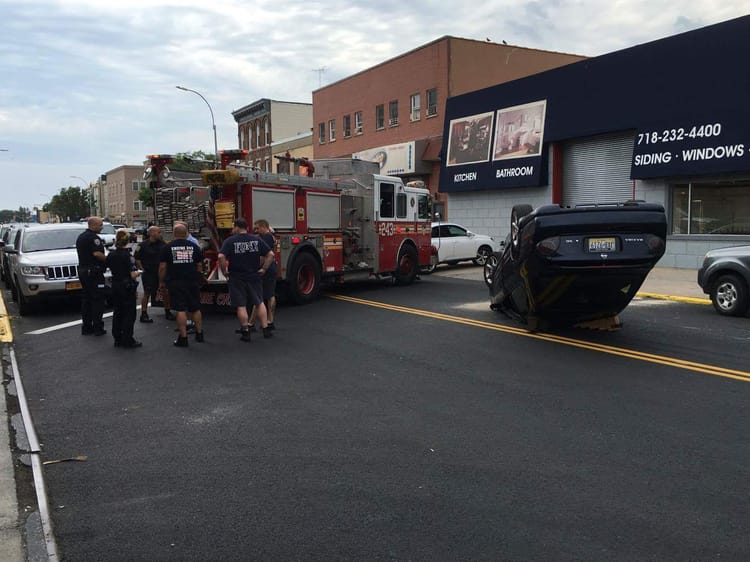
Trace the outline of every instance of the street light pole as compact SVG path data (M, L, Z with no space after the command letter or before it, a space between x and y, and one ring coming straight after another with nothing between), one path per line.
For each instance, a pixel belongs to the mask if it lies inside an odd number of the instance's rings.
M209 109L211 117L213 131L214 141L215 155L214 168L218 169L219 167L218 148L216 127L214 118L214 114L210 104L203 95L199 92L195 90L178 85L176 88L185 91L191 92L197 95L205 102Z
M90 216L92 212L91 191L91 185L86 182L83 178L79 176L71 175L70 178L77 179L81 181L84 185L84 191L86 194L86 199L88 206Z

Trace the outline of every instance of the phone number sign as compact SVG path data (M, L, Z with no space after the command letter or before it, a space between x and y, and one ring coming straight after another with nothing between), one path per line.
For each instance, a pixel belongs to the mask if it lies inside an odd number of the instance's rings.
M637 131L635 136L631 174L632 179L737 172L750 170L750 131L736 122L717 121L676 123Z

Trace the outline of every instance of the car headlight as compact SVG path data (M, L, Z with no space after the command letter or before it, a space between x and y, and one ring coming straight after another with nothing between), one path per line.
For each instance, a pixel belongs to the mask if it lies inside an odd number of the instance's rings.
M21 270L24 275L45 275L45 268L41 266L21 266Z

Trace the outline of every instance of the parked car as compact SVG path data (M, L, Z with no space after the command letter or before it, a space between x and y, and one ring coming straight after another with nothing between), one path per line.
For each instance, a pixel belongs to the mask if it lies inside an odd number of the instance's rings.
M577 324L600 319L613 318L628 305L653 267L665 252L666 220L664 209L661 205L638 202L629 202L623 204L568 207L545 205L534 210L530 205L517 205L512 208L510 231L503 251L492 256L485 265L484 276L491 295L491 307L527 324L534 329L550 324Z
M20 315L27 315L32 311L35 304L45 299L80 294L81 286L78 276L78 258L76 250L76 239L88 227L83 223L63 223L61 224L31 224L18 227L12 244L6 244L5 251L9 264L10 287L13 299L17 302ZM107 271L105 282L110 285L111 275Z
M116 231L117 229L114 224L108 222L104 222L102 226L102 230L99 234L100 238L104 241L105 246L110 247L114 245L116 236Z
M705 255L702 266L698 272L697 280L699 285L705 293L709 295L716 311L720 314L730 316L744 316L750 307L750 245L744 245L711 250Z
M503 243L487 235L477 234L458 224L449 222L432 222L432 244L436 251L430 266L428 272L434 271L439 263L455 264L464 261L472 261L477 265L484 265L487 259L492 253L500 250Z
M20 225L17 223L7 223L0 226L0 277L5 282L6 287L10 288L10 284L8 263L5 254L4 248L8 241L12 241L15 234L16 228Z

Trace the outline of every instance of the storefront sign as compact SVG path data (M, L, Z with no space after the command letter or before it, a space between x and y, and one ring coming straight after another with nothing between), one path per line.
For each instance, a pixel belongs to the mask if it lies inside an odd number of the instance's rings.
M750 167L750 134L746 128L747 122L740 126L737 119L728 118L723 120L709 120L705 122L697 122L686 119L681 122L668 123L638 131L635 136L631 174L632 178L645 178L718 173Z
M390 175L411 174L415 173L415 141L403 143L380 147L363 151L353 153L352 158L361 160L378 162L380 168L380 172L385 175Z

